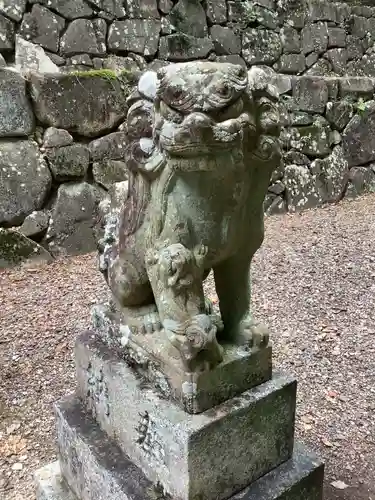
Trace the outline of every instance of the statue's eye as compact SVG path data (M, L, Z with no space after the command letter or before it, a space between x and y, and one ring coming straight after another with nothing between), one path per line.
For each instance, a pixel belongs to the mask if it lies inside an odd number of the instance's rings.
M247 72L246 68L242 67L240 67L238 71L238 77L243 78L245 77Z
M223 84L220 88L219 86L218 93L219 93L221 97L225 98L229 98L232 94L232 89L227 84Z
M177 88L173 90L172 95L173 100L180 100L183 95L183 90L179 88Z

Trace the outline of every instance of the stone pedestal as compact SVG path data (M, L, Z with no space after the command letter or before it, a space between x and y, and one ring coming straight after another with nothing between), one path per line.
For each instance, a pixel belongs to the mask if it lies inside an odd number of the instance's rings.
M96 328L80 335L76 341L77 393L56 404L59 461L40 470L36 473L38 500L225 500L321 500L324 467L321 461L294 442L294 428L296 393L296 381L290 377L271 372L271 348L248 350L227 346L223 361L205 380L205 374L195 375L182 373L176 365L158 360L154 353L138 345L107 343L102 333L108 323L96 323ZM153 333L155 347L160 339Z

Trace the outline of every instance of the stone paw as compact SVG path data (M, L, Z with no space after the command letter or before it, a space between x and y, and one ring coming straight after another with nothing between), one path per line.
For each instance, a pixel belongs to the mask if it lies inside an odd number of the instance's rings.
M134 319L131 323L137 334L145 335L148 333L153 333L158 332L162 329L162 325L160 319L158 311L151 311L144 314L138 316L134 322Z
M237 343L241 345L245 345L250 348L254 347L263 348L268 346L269 340L269 331L266 325L249 320L245 320L241 326L240 332L237 337Z
M138 333L143 334L148 334L160 331L162 329L162 325L160 320L159 313L156 311L150 312L146 314L141 318L139 320Z

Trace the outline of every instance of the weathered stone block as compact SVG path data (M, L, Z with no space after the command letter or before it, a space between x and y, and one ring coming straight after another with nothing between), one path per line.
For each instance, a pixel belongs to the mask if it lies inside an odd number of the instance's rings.
M314 122L314 115L305 112L299 111L291 111L289 117L289 124L292 126L301 126L312 125Z
M159 19L160 17L158 10L157 0L127 0L127 9L129 17L135 19Z
M113 71L119 75L125 70L135 75L139 69L144 69L143 67L141 68L135 60L135 58L115 55L111 55L107 58L101 59L102 63L102 67L105 69L109 69ZM137 56L137 62L143 58L141 56Z
M272 85L276 87L280 95L286 94L288 92L292 89L292 77L290 76L275 73L271 78L271 81Z
M70 445L73 454L70 472L74 487L83 493L82 500L91 500L95 498L107 498L111 500L153 500L161 492L145 478L141 471L131 463L127 457L120 454L115 444L107 440L106 436L95 425L91 419L82 413L77 402L72 401L70 410L68 406L69 401L65 402L65 409L60 404L61 424L66 442ZM313 453L309 453L302 445L297 444L292 458L255 482L230 500L308 500L322 500L322 488L324 473L324 465ZM62 476L60 462L54 462L39 469L35 475L38 500L78 500ZM92 469L77 467L82 465L88 460ZM84 481L78 477L80 471L85 472ZM97 480L91 479L94 472ZM105 461L101 456L109 457Z
M62 53L67 56L83 53L94 55L104 55L106 52L105 36L106 38L106 25L105 21L100 19L93 21L86 19L78 19L71 22L68 27L61 40L60 47Z
M73 138L69 132L63 129L58 129L54 127L50 127L45 130L43 138L43 148L51 148L58 147L67 146L73 143Z
M363 165L375 160L375 102L372 101L368 103L367 102L365 110L360 113L355 115L350 121L343 133L343 143L344 153L350 167Z
M296 4L297 8L292 10L289 12L284 11L282 17L284 21L284 25L287 26L293 27L297 29L301 29L305 26L307 18L307 14L305 9L303 8L303 4Z
M311 165L310 170L317 178L319 182L319 188L323 202L335 202L341 199L345 189L348 179L349 170L348 163L341 146L336 146L331 154L327 158L315 160Z
M374 93L374 81L372 78L354 77L347 77L339 80L339 85L340 97L344 98L348 96L355 98L363 97L364 98L372 98Z
M118 18L120 19L126 17L126 11L123 0L89 0L89 4L90 3L106 13L107 13L113 18Z
M122 160L125 158L126 138L126 132L115 132L96 139L89 144L90 155L92 160L96 162L101 161L105 159L118 160Z
M278 62L274 66L279 72L287 74L299 74L304 71L306 66L305 61L305 56L302 54L283 54L280 58Z
M295 151L291 150L293 151L289 151L284 154L284 160L287 165L301 165L308 166L311 164L311 160L305 155L299 152Z
M79 18L90 17L93 15L93 11L91 7L83 0L38 0L38 3L47 6L55 11L65 18L71 20Z
M160 39L159 50L159 58L174 61L186 61L196 59L204 59L214 48L211 38L196 38L182 33L178 33L163 37Z
M348 59L351 60L356 59L360 59L363 55L365 53L365 49L363 43L361 39L352 35L347 35L346 40L346 44L348 52Z
M245 26L255 22L268 29L275 30L278 25L278 18L274 7L265 6L261 5L261 2L257 2L246 0L241 2L235 1L228 1L228 17L230 22L240 23L241 25Z
M266 196L264 206L264 210L266 215L273 215L285 213L287 209L286 206L286 202L284 198L271 193L268 193Z
M247 68L246 62L238 55L223 55L221 56L217 56L216 61L217 62L231 63L234 64L242 66L245 68Z
M374 166L369 166L365 167L351 167L349 174L349 184L346 191L346 197L353 198L361 195L365 193L375 192L375 173Z
M10 19L17 22L21 20L26 8L26 0L2 0L0 7L0 13L3 14Z
M34 119L33 112L26 94L26 82L18 73L4 68L0 68L0 137L17 136L26 136L30 134L34 127Z
M25 39L33 42L53 52L57 53L59 48L60 34L65 26L65 20L60 16L52 12L48 9L38 4L35 4L30 13L25 14L20 29L20 33Z
M127 179L127 165L124 161L112 160L107 159L100 162L94 162L92 170L93 175L95 182L106 189L109 189L110 186L116 183L121 182Z
M28 215L25 219L22 224L18 229L20 233L27 237L38 237L44 233L47 230L49 222L49 213L46 211L35 211Z
M303 446L298 445L292 459L258 480L250 487L230 499L231 500L299 500L322 500L322 484L324 476L324 465L314 454L306 452ZM77 500L76 496L70 490L61 474L60 463L56 461L38 470L35 476L37 484L37 500ZM126 496L126 500L139 500L138 492L134 492L134 496ZM143 497L142 500L149 500L149 497ZM154 493L151 500L155 499Z
M80 183L69 183L60 185L58 189L56 199L52 207L50 223L45 239L48 248L54 256L61 255L86 253L94 250L96 246L93 229L96 211L98 205L103 194L98 188L85 182Z
M69 488L61 474L60 463L57 461L44 466L35 473L36 491L37 500L77 500L77 498Z
M311 52L321 53L325 52L328 46L328 30L327 23L319 22L318 23L307 25L302 29L301 33L301 37L302 49L305 55Z
M325 76L327 77L332 76L332 67L331 63L327 60L321 58L308 70L305 72L306 76Z
M353 115L353 104L345 99L335 102L328 102L326 110L326 119L330 122L331 126L335 128L340 131L344 129Z
M295 29L291 27L286 26L286 27L281 28L280 33L281 40L283 47L284 53L295 53L299 54L301 49L301 41L299 32Z
M126 102L127 94L126 84L115 78L111 80L103 76L98 75L90 76L90 72L86 75L78 76L73 74L63 75L31 75L31 93L34 104L34 111L40 122L46 125L67 130L84 136L93 137L100 135L120 123L125 119L128 107Z
M212 24L221 24L227 22L227 7L226 0L207 0L207 17L208 21Z
M37 243L28 238L19 232L14 230L0 228L0 269L23 264L29 261L35 263L47 263L53 260L52 256L47 251Z
M329 49L324 56L329 60L332 66L332 70L339 75L343 75L346 73L346 69L348 60L348 53L346 49L340 48L336 48L332 49Z
M330 27L328 29L328 48L346 48L346 32L344 28Z
M85 145L76 143L70 145L54 148L48 148L46 154L50 168L54 177L57 181L62 182L69 180L75 180L84 177L88 169L90 158L89 150Z
M20 224L26 216L32 212L41 208L49 192L52 179L51 174L45 162L39 152L38 145L32 141L23 140L14 142L0 141L0 170L2 174L0 185L0 224L4 224L8 226Z
M232 29L228 27L224 27L217 25L213 25L210 31L212 41L213 41L216 54L220 55L233 54L241 54L241 35L237 33Z
M8 51L12 50L14 46L15 34L15 27L14 23L4 16L0 14L0 51Z
M330 128L322 125L322 123L315 121L312 125L297 127L290 130L291 138L291 147L297 151L309 156L320 157L324 157L330 153Z
M364 38L366 34L369 30L369 22L367 18L359 16L354 15L351 19L351 34L359 38Z
M309 68L317 62L318 58L318 54L317 54L313 52L306 56L305 61L306 67Z
M188 35L198 38L203 38L208 35L208 30L207 26L206 15L200 0L179 0L175 6L172 9L168 17L169 21L176 31Z
M260 64L270 64L276 62L282 54L282 45L280 35L271 30L261 30L253 28L250 28L243 31L242 54L244 59L249 65Z
M179 361L177 352L169 346L163 332L147 335L127 338L128 330L126 326L119 323L117 318L103 306L96 306L93 311L93 318L97 334L115 348L120 350L129 363L165 398L171 399L187 411L191 413L198 413L206 410L220 403L270 379L272 373L271 354L271 347L260 349L255 348L249 351L235 346L225 346L223 362L216 368L209 372L192 374L185 371ZM77 341L77 346L82 345L82 349L90 349L90 342L83 338L81 344ZM93 342L92 348L96 351L101 348L105 349L103 345Z
M312 22L323 21L329 21L337 23L340 22L339 17L338 8L335 3L327 2L320 0L310 0L308 4L309 10L309 18Z
M347 73L349 76L364 77L370 77L375 78L375 54L370 53L365 55L361 58L354 61L350 61L347 66Z
M44 73L58 73L60 70L58 66L54 64L50 57L47 55L42 47L36 44L27 41L18 35L16 35L15 52L15 67L20 74L27 80L31 72Z
M320 113L323 113L328 100L328 90L326 82L322 79L312 78L305 77L307 78L298 78L295 82L293 89L293 96L299 110L304 111Z
M110 438L106 436L88 415L84 413L78 401L73 398L68 398L57 405L58 427L61 455L61 463L55 462L38 470L35 476L37 487L37 500L91 500L95 498L106 498L110 500L154 500L161 489L151 483ZM292 458L259 479L242 491L230 499L233 500L301 500L321 500L324 469L324 465L314 454L310 453L301 445L296 444ZM67 479L72 489L67 486Z
M89 349L87 340L84 345L78 342L76 354L77 366L78 395L92 411L101 428L110 436L115 436L119 446L145 473L151 481L160 483L172 496L184 500L196 498L200 495L209 500L226 498L292 456L296 384L292 378L276 375L273 379L198 415L190 415L146 386L140 377L120 358L112 358L108 352L104 355L97 350Z
M293 212L300 211L304 209L313 208L322 204L323 202L317 185L316 178L312 176L308 167L301 165L289 165L285 167L284 181L286 188L286 196L288 211Z
M322 500L323 494L324 464L314 453L307 452L304 446L297 444L292 459L286 462L261 478L239 494L230 499L233 500Z
M374 14L374 8L369 5L361 5L361 0L360 0L359 5L353 5L351 10L353 14L369 18L373 16ZM366 0L362 0L362 2L366 2Z
M129 19L124 21L117 21L113 22L109 30L108 39L108 49L116 52L129 51L148 56L152 56L156 54L158 47L161 25L160 21L152 19Z

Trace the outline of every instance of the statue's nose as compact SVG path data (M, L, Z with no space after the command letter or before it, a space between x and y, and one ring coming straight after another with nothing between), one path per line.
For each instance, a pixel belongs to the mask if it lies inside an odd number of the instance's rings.
M213 125L213 119L208 115L204 113L200 112L194 112L187 116L185 120L184 121L184 125L187 126L197 127L201 128L210 127Z

